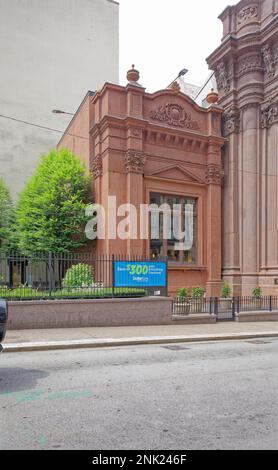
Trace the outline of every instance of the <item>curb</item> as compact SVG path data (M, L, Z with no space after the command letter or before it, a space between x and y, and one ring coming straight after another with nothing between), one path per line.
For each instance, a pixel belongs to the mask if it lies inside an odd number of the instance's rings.
M278 331L274 332L238 333L231 333L215 335L196 335L186 336L154 337L130 338L91 340L74 340L66 341L44 342L17 343L4 345L3 353L23 352L56 350L79 349L92 349L130 346L139 345L161 344L184 343L218 341L223 341L240 340L262 338L271 338L278 337Z

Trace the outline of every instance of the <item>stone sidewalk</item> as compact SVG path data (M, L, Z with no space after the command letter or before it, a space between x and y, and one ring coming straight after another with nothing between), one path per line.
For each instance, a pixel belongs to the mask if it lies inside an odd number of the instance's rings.
M31 330L18 330L8 331L4 344L4 349L6 352L61 349L104 347L146 344L176 343L181 342L226 340L278 336L278 322L243 323L229 322L205 325L181 325L159 326L133 327L109 327L65 329Z

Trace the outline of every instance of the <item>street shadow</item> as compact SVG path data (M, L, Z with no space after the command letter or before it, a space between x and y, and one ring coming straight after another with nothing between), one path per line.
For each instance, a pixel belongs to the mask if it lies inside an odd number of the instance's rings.
M10 393L23 391L32 389L36 387L38 380L48 377L49 375L47 372L40 370L23 369L23 368L10 367L8 368L0 368L0 394Z

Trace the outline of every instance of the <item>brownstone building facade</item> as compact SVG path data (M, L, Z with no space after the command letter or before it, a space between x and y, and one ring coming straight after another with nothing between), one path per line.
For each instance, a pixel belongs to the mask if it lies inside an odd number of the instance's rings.
M221 135L221 122L222 110L216 104L207 109L201 108L176 87L150 94L138 84L139 73L133 69L128 72L128 85L124 87L107 83L96 95L88 94L59 145L70 149L83 158L94 177L93 190L95 202L102 205L108 214L108 196L117 197L117 207L128 202L137 208L138 218L138 236L131 236L126 240L105 238L97 240L96 249L98 253L123 254L134 256L142 255L148 257L167 256L169 263L169 293L176 293L179 287L199 285L206 287L208 295L219 295L221 283L221 184L222 179L221 158L221 149L225 141ZM160 204L166 203L172 207L177 203L192 211L193 229L192 244L183 250L176 250L174 236L167 240L161 239L141 239L139 232L142 222L139 218L141 204ZM108 234L110 222L109 218L106 222L106 234ZM121 221L122 217L118 217L117 222Z
M209 67L216 73L219 95L219 104L224 108L223 125L224 135L228 140L223 152L223 161L225 172L222 199L222 237L223 255L222 260L223 276L233 287L235 294L250 294L250 290L257 285L261 285L265 294L276 293L278 288L275 284L278 279L278 0L242 0L237 5L226 8L220 16L224 29L222 44L208 59Z

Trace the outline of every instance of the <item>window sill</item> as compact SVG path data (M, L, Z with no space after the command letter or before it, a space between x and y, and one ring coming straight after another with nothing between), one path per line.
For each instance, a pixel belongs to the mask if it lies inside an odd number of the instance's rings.
M173 270L190 271L206 271L207 268L204 266L190 265L180 264L176 264L169 262L168 265L168 270L175 271Z

